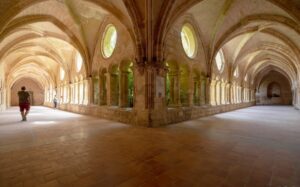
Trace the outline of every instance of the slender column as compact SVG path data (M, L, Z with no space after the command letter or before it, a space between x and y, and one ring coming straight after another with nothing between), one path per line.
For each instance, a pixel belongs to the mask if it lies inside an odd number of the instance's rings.
M193 106L193 102L194 88L194 82L193 78L192 73L190 73L188 79L189 79L188 82L188 94L187 92L188 96L188 106Z
M91 85L90 83L92 82L91 77L88 78L83 80L83 102L82 104L86 105L92 103L90 102L91 100L91 96L90 98L91 91L90 93Z
M199 83L200 89L200 105L205 105L206 103L206 92L207 88L206 90L207 86L206 88L207 83L205 82L207 82L205 78L202 78L200 84Z
M85 82L85 88L86 86L85 93L85 100L86 104L93 104L94 102L94 90L95 92L94 87L93 80L92 76L89 76Z
M103 73L100 77L100 83L101 81L100 86L100 105L106 105L108 104L109 86L108 82L109 78L108 73L104 74Z
M210 84L210 95L211 93L210 98L210 104L212 105L216 105L216 99L215 101L216 97L215 95L216 81L214 80L212 80Z
M128 72L123 71L125 72L120 72L120 76L119 83L120 87L119 88L119 107L126 107L130 106L128 104L128 93L129 95L128 90Z
M180 90L180 74L178 71L177 76L174 77L174 93L175 105L177 106L181 106Z

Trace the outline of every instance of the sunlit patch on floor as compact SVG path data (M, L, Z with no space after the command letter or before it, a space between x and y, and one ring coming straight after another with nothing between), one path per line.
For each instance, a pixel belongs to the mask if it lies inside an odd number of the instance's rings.
M33 124L40 125L44 125L53 124L57 123L54 121L34 121Z

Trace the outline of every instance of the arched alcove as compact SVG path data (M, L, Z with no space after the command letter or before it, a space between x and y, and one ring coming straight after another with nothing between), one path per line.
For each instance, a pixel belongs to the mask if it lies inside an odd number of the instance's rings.
M43 105L44 101L44 90L40 84L37 81L30 78L22 78L24 79L19 79L19 80L15 82L11 88L11 100L10 102L11 106L17 106L19 105L18 96L18 91L20 91L22 86L25 86L27 91L30 93L30 101L31 105L37 106L39 105Z
M280 85L276 82L274 82L270 83L267 87L267 97L269 98L276 97L280 97L281 95L281 89Z
M262 79L259 85L256 95L256 101L257 105L288 105L292 104L292 91L291 86L288 80L285 76L280 73L276 71L271 71L265 75Z

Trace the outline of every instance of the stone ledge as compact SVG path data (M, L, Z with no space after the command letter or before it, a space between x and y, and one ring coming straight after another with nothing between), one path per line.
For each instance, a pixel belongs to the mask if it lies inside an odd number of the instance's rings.
M59 105L59 109L72 112L99 117L115 121L138 126L151 127L157 127L180 122L198 118L201 117L213 115L219 113L225 112L248 107L255 105L254 101L247 103L243 103L230 105L210 106L198 106L175 108L167 108L162 111L151 111L150 114L148 110L142 111L136 111L135 109L127 108L122 108L110 106L84 105L67 104L63 104ZM45 103L44 106L52 107L52 103Z

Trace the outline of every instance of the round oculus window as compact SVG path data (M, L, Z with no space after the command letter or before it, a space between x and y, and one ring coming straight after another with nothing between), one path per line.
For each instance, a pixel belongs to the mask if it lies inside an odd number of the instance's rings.
M83 64L83 60L81 54L78 52L76 55L76 70L78 73L81 69Z
M113 53L115 49L117 40L117 31L114 25L111 24L107 26L105 30L102 42L102 53L105 58L110 58Z
M219 51L216 56L215 59L216 64L217 68L220 72L222 72L224 67L224 57L222 51Z
M184 24L181 31L181 40L183 48L186 54L189 58L191 58L195 57L196 53L197 43L194 29L193 29L192 25L188 24Z
M60 80L63 80L65 76L65 72L63 68L61 66L60 71Z

